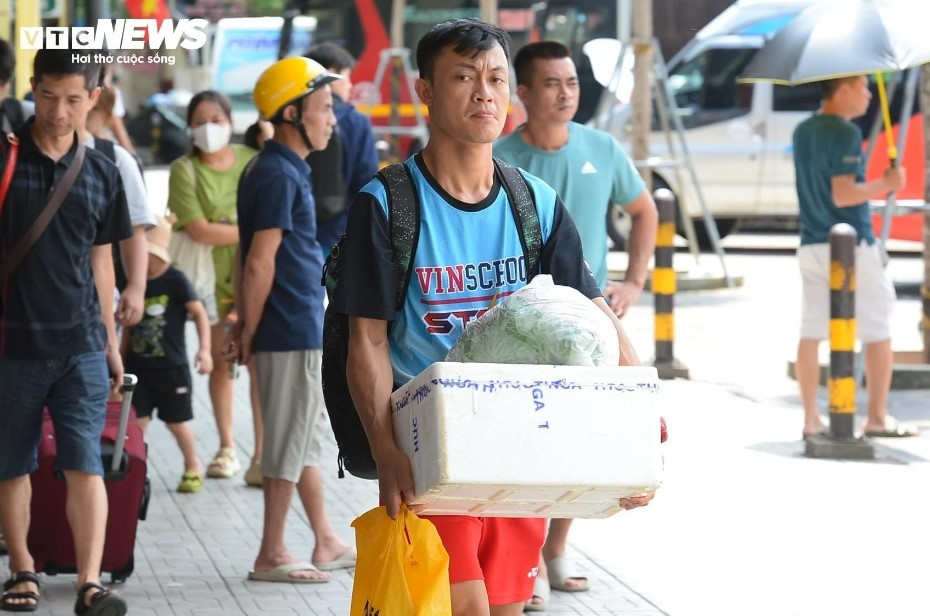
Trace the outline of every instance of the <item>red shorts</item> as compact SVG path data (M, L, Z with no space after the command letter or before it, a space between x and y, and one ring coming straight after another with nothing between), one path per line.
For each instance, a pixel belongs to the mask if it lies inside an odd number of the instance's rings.
M542 546L545 538L546 520L525 518L486 518L463 516L421 516L434 524L450 557L450 584L474 580L484 580L487 589L490 605L502 605L526 601L531 598Z

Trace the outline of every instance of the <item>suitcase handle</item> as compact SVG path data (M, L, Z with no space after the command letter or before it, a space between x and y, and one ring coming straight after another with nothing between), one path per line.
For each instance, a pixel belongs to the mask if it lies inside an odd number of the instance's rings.
M136 376L132 374L124 374L123 383L121 390L123 394L121 410L118 427L118 431L115 442L111 465L111 471L117 474L120 470L123 452L127 432L133 393L138 380Z

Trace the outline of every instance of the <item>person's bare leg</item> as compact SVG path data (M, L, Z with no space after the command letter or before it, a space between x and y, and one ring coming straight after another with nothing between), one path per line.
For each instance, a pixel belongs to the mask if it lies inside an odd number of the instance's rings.
M253 460L261 460L263 449L263 422L261 414L261 406L257 382L257 376L254 361L248 362L248 370L250 378L250 396L252 408L254 447L252 457Z
M817 403L817 393L820 381L820 367L818 353L820 341L813 339L802 339L799 341L795 371L796 377L800 391L801 399L804 411L804 420L803 435L818 434L824 430L824 426L821 420Z
M514 603L503 605L490 606L490 611L489 609L490 616L518 616L524 612L524 605L523 601L518 603Z
M893 374L893 353L891 339L867 344L865 351L865 372L868 397L867 419L863 428L864 431L883 430L886 426L888 396Z
M455 583L450 585L452 612L453 616L490 616L492 612L488 602L487 589L483 580L473 580ZM524 603L518 603L519 610L512 614L521 614Z
M315 563L324 563L334 560L349 550L350 546L343 542L335 532L325 512L322 478L318 467L305 467L297 486L298 492L315 537L315 546L310 560Z
M542 555L545 560L550 560L557 557L563 556L566 550L567 540L568 535L573 519L551 519L545 543L542 549Z
M254 571L266 571L281 565L299 562L288 550L285 541L285 531L286 519L294 489L295 484L286 480L266 476L263 481L264 507L264 515L262 539L259 553L254 563ZM313 571L295 571L288 575L294 579L328 579L329 575L323 572Z
M102 476L76 471L64 471L67 486L66 513L73 535L78 576L77 583L78 588L89 582L99 583L101 563L103 552L108 511L108 500ZM88 605L98 590L91 590L85 594L85 601Z
M572 519L551 519L545 543L542 549L542 565L539 570L539 576L543 579L548 579L549 574L545 562L565 555L569 531L573 521ZM587 587L588 581L585 577L570 577L559 581L563 586L571 588L582 588Z
M27 546L27 536L30 522L31 483L28 474L6 481L0 481L0 525L3 529L9 555L9 568L12 573L23 571L34 571L34 562ZM36 585L28 581L11 587L10 592L38 592ZM10 600L14 604L35 604L34 600Z
M137 417L136 421L138 426L139 426L143 433L145 433L149 426L151 421L150 415L145 417Z
M222 357L222 347L225 337L224 324L218 324L211 327L211 347L215 369L209 374L209 390L221 448L233 448L233 407L234 385L225 368L227 364Z
M199 460L196 454L196 439L188 421L179 423L165 423L174 436L176 440L184 458L185 472L190 472L202 477L202 468Z

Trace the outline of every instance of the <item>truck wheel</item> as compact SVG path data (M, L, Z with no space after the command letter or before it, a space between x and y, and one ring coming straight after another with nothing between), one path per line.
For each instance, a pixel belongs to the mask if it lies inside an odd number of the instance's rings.
M622 251L626 250L626 244L631 228L631 218L624 211L622 207L616 204L611 204L608 208L606 220L607 233L613 245L612 249L618 251Z

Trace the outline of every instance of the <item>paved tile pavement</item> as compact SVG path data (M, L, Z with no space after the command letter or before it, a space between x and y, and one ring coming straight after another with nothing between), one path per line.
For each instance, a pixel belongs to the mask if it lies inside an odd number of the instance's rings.
M253 582L246 579L259 545L262 520L262 492L246 486L241 475L231 480L208 479L199 495L179 494L174 491L183 471L181 456L168 430L156 419L149 428L149 476L152 483L152 497L147 519L139 523L135 572L119 590L127 599L132 616L206 615L293 615L348 616L352 585L352 570L335 571L329 583L304 585ZM657 615L665 613L583 553L569 547L578 569L592 580L590 593L553 593L549 614L622 615ZM331 442L325 458L334 462L323 468L327 511L335 528L347 542L355 543L350 521L378 503L375 483L353 478L337 479L335 464L335 443ZM217 440L205 378L194 375L195 430L200 458L205 465L216 449ZM71 615L74 601L74 576L43 577L41 605L37 615ZM243 371L236 388L235 418L237 451L245 467L253 447L247 376ZM287 536L292 552L309 560L314 541L304 513L296 497L288 521ZM1 571L8 567L4 556Z

